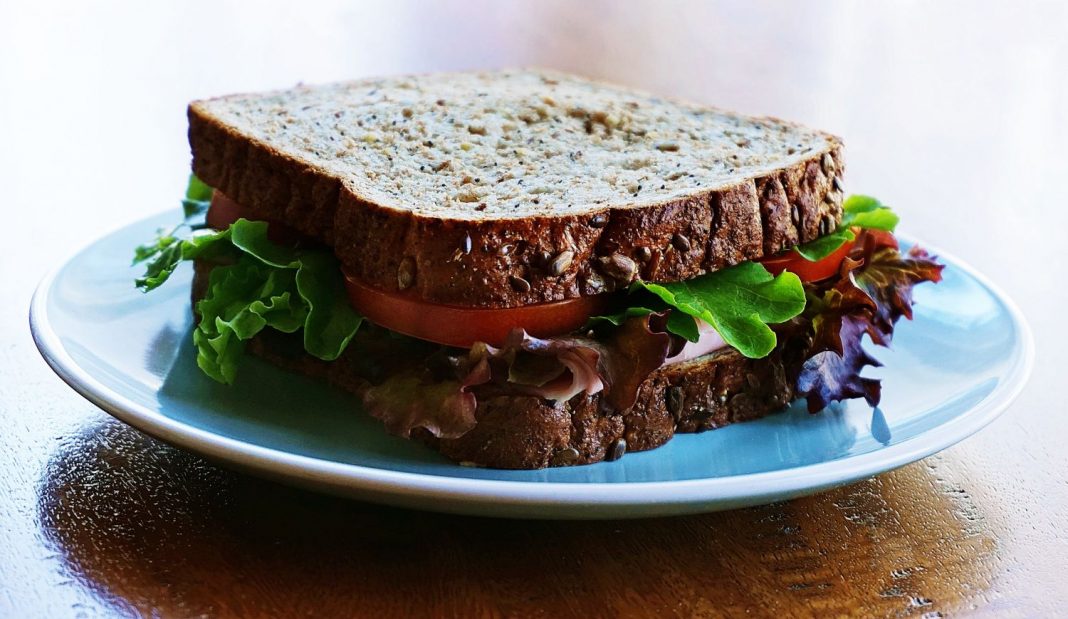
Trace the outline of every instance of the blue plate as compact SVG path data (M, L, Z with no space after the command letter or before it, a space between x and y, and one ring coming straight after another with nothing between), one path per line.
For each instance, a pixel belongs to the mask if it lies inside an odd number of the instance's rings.
M1030 373L1033 357L1032 337L1018 310L999 290L958 260L939 254L947 266L942 284L917 287L915 320L898 325L893 348L873 351L886 365L870 374L883 380L883 403L877 410L855 400L810 416L798 404L780 414L702 434L678 436L661 448L594 465L533 471L507 471L460 467L418 444L387 435L378 422L363 414L352 398L315 381L286 373L250 357L233 387L218 385L198 372L191 343L190 269L181 270L162 288L146 296L132 287L137 270L129 266L133 248L173 221L170 212L125 227L82 250L40 284L31 306L30 323L38 348L55 371L79 393L122 421L171 444L264 476L363 499L416 508L494 516L562 518L636 517L720 510L786 499L844 484L918 460L964 439L994 419L1020 391Z

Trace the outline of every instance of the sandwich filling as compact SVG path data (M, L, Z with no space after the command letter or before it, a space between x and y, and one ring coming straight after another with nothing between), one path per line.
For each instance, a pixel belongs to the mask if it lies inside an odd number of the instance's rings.
M395 433L407 436L417 427L443 438L459 437L474 427L478 394L519 393L562 402L579 395L601 393L605 405L621 411L633 406L640 384L659 367L732 350L751 359L781 354L786 340L804 341L805 357L794 391L814 413L833 401L862 396L874 406L879 401L879 382L859 375L864 367L879 364L861 346L865 333L875 345L889 346L895 322L902 316L911 318L912 288L921 281L940 281L942 266L917 246L903 252L893 234L899 218L875 198L855 195L845 200L842 224L820 238L761 261L743 263L681 282L635 281L624 291L514 308L482 309L428 303L413 296L379 290L344 273L332 250L276 223L256 220L246 209L192 177L184 201L185 221L137 250L134 262L147 268L136 285L146 292L160 286L184 260L212 267L196 308L198 322L193 334L199 367L211 378L228 384L235 380L247 343L257 335L286 334L308 355L330 362L344 355L366 358L365 408ZM397 366L400 370L385 377L377 366Z

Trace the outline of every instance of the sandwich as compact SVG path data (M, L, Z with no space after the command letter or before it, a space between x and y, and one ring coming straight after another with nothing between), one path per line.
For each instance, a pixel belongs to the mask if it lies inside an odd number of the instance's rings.
M878 364L861 342L888 347L899 318L911 318L913 286L940 280L942 265L920 248L904 249L893 234L899 218L875 197L844 194L842 141L833 135L774 118L747 116L553 72L508 70L381 78L195 101L188 108L192 171L181 220L136 251L134 263L145 268L135 285L147 292L161 285L185 261L193 262L194 342L200 369L216 382L234 383L249 354L352 392L353 412L378 418L387 432L421 442L462 465L518 469L588 464L658 447L680 432L700 432L774 413L801 399L813 414L842 399L861 398L876 406L881 384L861 372Z

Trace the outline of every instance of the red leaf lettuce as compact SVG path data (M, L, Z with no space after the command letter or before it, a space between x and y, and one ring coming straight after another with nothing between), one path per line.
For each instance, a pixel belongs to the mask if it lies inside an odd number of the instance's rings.
M813 342L796 381L796 395L805 398L810 412L818 412L834 401L863 396L872 407L878 404L881 394L879 380L859 376L864 366L879 366L879 362L862 348L862 338L866 332L876 345L890 346L894 325L902 316L912 319L912 288L921 282L940 282L943 267L922 249L914 247L903 255L896 247L878 244L870 237L857 243L857 248L844 263L840 277L828 284L810 289L808 305L803 318L811 322Z

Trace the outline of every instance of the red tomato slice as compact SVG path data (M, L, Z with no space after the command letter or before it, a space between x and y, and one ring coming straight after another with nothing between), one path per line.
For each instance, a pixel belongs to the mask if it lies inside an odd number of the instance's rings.
M603 313L609 303L604 295L584 297L557 302L502 309L483 309L435 304L420 300L411 295L387 293L346 276L346 285L351 304L360 313L373 322L388 329L421 339L448 345L467 348L478 341L500 346L513 328L520 327L535 337L545 337L570 332L582 326L591 315ZM215 229L224 229L239 219L261 220L238 203L216 190L206 217L206 224ZM268 236L274 242L292 244L307 239L300 232L277 222L269 221Z
M520 326L534 337L546 337L570 332L582 326L589 317L604 312L608 302L606 295L589 296L555 302L500 309L471 308L430 303L405 294L387 293L346 276L346 285L351 304L358 312L371 321L390 330L421 339L456 347L467 348L479 341L498 346L502 344L511 330Z
M244 214L245 209L237 203L217 190L214 190L212 196L211 203L206 215L206 222L209 227L218 230L224 230L231 224L242 217L249 218Z
M293 245L314 244L314 241L299 231L280 222L269 220L251 213L247 209L218 190L213 190L212 200L205 220L208 226L214 229L223 230L239 219L243 218L254 221L267 221L269 225L267 235L270 240L279 244Z
M774 275L787 271L794 273L804 282L813 282L832 277L838 274L841 263L854 247L855 241L845 243L831 254L819 261L809 261L792 249L759 261L768 271Z

